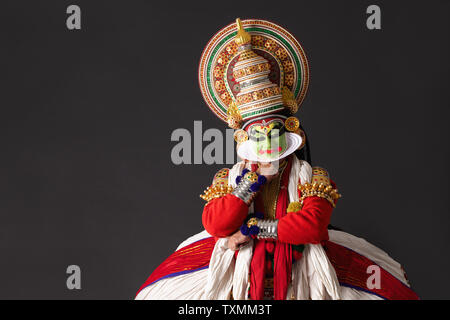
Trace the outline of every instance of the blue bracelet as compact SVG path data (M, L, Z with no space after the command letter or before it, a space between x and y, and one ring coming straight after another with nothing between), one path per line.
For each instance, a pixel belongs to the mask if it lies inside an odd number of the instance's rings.
M241 233L246 236L257 236L260 230L258 226L254 225L249 227L247 224L250 219L254 218L259 219L263 219L264 215L261 213L257 212L255 213L249 214L240 229Z
M261 175L258 175L258 181L252 184L249 189L250 189L251 192L258 192L261 187L261 186L265 184L267 180L265 176ZM250 170L246 168L242 171L241 175L237 176L235 182L236 180L236 185L240 185L239 184L244 176L245 176L246 172L247 174Z

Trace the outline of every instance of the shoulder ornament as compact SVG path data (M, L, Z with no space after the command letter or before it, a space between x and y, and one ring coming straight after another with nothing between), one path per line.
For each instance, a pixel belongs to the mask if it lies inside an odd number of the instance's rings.
M315 196L328 200L331 205L335 208L335 203L341 196L338 192L331 184L328 172L324 169L319 167L312 167L312 174L311 183L307 183L297 186L301 193L301 196L299 200L300 207L304 206L303 205L304 199L308 197Z
M213 179L212 185L204 190L204 193L200 197L204 200L208 202L216 198L222 197L232 192L233 188L228 185L228 181L229 169L227 168L223 168L216 173Z

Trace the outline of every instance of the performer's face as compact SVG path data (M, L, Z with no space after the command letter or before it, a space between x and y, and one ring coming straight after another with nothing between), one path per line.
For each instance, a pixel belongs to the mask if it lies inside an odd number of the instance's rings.
M254 151L259 157L267 159L269 161L272 159L278 158L280 154L286 150L286 140L284 124L279 121L273 121L273 122L254 125L250 128L249 133L249 139L253 142L252 145Z

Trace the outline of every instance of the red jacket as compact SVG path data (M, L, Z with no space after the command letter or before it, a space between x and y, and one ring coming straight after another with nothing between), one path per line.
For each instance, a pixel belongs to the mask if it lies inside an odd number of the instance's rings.
M293 244L319 243L328 240L328 234L327 227L329 223L333 207L327 200L314 196L305 198L302 209L296 212L289 213L278 221L278 241ZM228 194L223 197L211 200L204 208L202 218L203 224L208 233L216 237L224 237L229 236L236 232L244 222L248 212L248 206L242 200L231 194Z

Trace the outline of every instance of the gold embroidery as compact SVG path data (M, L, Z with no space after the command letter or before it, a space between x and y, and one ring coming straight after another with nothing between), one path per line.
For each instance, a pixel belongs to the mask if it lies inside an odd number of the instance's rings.
M313 184L307 183L303 185L299 185L298 187L301 192L301 197L299 201L301 206L303 206L304 199L308 197L315 196L323 198L329 201L332 206L335 207L335 201L342 196L337 192L337 189L333 189L332 185L327 185L320 183L314 182Z
M278 176L266 184L262 189L262 196L265 212L266 218L270 218L275 219L276 212L277 200L279 193L280 189L281 177L287 164L287 161L285 161L280 164L280 168Z
M330 179L328 172L324 169L320 167L312 167L312 174L311 183L306 183L297 187L301 192L301 197L299 201L301 208L303 205L304 199L311 196L315 196L323 198L329 201L332 206L335 207L335 201L341 197L337 190L332 187Z
M322 184L321 183L327 186L331 184L328 172L324 169L320 167L313 167L312 170L313 175L312 176L311 183L315 183L316 181L318 184Z
M208 187L200 197L204 200L208 202L216 198L222 197L232 192L233 188L229 186L215 186L211 187Z

